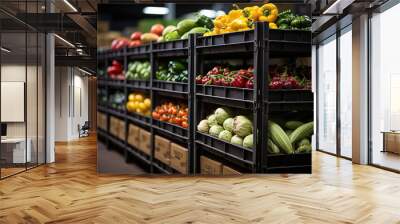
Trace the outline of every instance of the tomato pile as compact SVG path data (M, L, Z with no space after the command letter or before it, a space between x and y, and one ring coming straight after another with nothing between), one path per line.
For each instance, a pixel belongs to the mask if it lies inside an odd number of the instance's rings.
M247 88L252 89L254 85L253 83L254 79L253 67L249 67L248 69L243 69L231 71L230 68L226 67L224 68L220 66L215 66L212 70L208 71L206 75L200 75L196 76L196 83L199 84L207 85L228 86L242 88Z
M153 119L159 120L165 122L171 123L180 126L184 128L188 128L189 124L188 123L188 109L187 105L181 104L175 104L171 102L167 102L155 107L154 112L153 110L152 115Z
M107 68L107 72L108 76L112 79L123 80L125 79L125 77L123 73L122 64L116 60L113 60L112 63L112 65Z

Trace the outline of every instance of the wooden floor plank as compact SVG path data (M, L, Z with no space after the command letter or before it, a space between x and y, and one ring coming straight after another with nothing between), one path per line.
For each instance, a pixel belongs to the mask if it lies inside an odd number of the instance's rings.
M203 177L137 177L126 175L100 175L96 173L96 141L94 137L90 137L66 144L56 144L56 163L40 167L0 181L0 223L155 223L308 223L400 223L400 175L368 166L355 165L348 161L318 152L313 153L313 175L255 175L251 176L211 178Z

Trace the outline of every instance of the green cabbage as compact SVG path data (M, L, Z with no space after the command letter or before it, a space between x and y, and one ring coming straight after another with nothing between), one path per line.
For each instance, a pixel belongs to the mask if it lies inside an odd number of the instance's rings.
M253 148L253 134L249 134L251 135L246 136L243 141L243 146L247 148Z
M218 125L213 125L209 130L209 134L213 136L218 137L221 131L222 132L224 130L222 126Z
M248 135L252 134L253 130L253 125L252 123L247 117L239 115L234 118L233 128L233 132L237 135L241 137L244 137Z
M204 133L208 133L209 129L208 120L201 120L197 126L197 130L200 132Z
M233 125L234 119L232 118L227 118L223 123L223 125L224 129L229 131L232 132L233 130Z
M210 127L214 125L217 125L218 123L216 119L216 115L213 114L209 116L207 120L208 120L208 124Z
M237 145L242 146L243 144L243 139L240 137L236 135L234 135L231 139L231 143Z
M216 117L216 119L218 123L218 124L222 125L225 120L231 116L231 113L229 109L224 107L222 108L217 108L214 113Z
M232 137L232 133L231 132L227 130L224 130L220 132L218 138L226 141L230 142Z

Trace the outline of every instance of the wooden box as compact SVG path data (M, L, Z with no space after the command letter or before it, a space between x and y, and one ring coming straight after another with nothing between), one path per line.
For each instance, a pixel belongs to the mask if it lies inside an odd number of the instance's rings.
M169 166L170 166L170 156L171 158L170 151L170 141L167 139L156 135L155 138L155 155L154 153L155 158L159 160L165 164Z
M99 112L97 112L97 123L98 127L104 130L107 130L107 115L103 113Z
M222 173L222 165L221 163L210 159L204 156L201 156L200 158L201 174L208 175L221 175Z
M126 130L125 129L125 121L121 120L117 121L119 122L118 127L118 133L117 137L122 140L125 141L126 136L125 135Z
M385 148L384 150L388 152L397 153L395 154L400 154L400 133L398 132L389 133L391 132L385 132L384 134Z
M120 127L119 119L113 116L111 116L110 119L110 127L109 131L113 136L117 137L119 134L119 125Z
M241 173L236 170L224 165L223 164L222 173L225 177L225 175L229 176L234 175L241 175Z
M129 144L137 149L139 149L140 141L140 128L138 126L131 124L129 124L129 127L127 140L128 144Z
M171 154L170 152L171 157L170 161L171 167L183 174L187 174L187 166L188 154L188 150L185 148L177 144L173 143L172 142L170 146L171 150Z
M139 145L138 149L142 151L148 155L151 155L151 133L143 129L139 128Z

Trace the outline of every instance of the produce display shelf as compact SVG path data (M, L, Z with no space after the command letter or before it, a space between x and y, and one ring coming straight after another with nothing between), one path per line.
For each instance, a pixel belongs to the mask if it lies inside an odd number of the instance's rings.
M311 164L312 154L310 153L301 153L299 154L271 154L267 155L268 165L268 167L272 167L271 168L275 167L290 166L306 166Z
M129 89L134 89L145 90L149 90L150 88L150 81L148 80L126 80L126 87Z
M254 90L252 89L244 88L228 87L224 86L206 85L197 84L196 87L196 95L203 96L213 97L223 99L242 101L251 103L254 102Z
M289 102L293 102L297 101L301 102L305 102L310 101L308 102L313 102L313 94L311 90L307 90L299 89L298 90L294 89L282 89L278 90L270 90L268 91L268 95L265 99L270 102L276 101L274 102L285 102L285 101Z
M112 51L112 50L105 52L104 57L104 58L108 59L115 58L119 58L124 57L124 49L118 49L120 50L116 50Z
M167 92L176 93L188 94L188 83L182 82L161 81L158 80L154 80L153 79L152 84L154 90Z
M146 155L140 151L136 149L130 145L128 144L126 147L127 151L132 154L137 158L138 158L143 161L147 164L150 165L151 163L149 156Z
M235 145L222 140L210 135L198 132L196 132L197 138L198 139L196 142L211 149L216 151L226 156L233 158L242 162L250 164L254 164L253 161L253 149L246 148L241 146Z
M188 39L184 39L182 40L177 40L165 42L154 43L153 46L153 52L160 52L171 51L175 51L188 50L189 46L189 42Z
M173 173L163 167L165 165L163 164L158 164L157 162L153 161L153 166L158 170L165 174L171 174Z
M151 52L151 44L145 44L140 46L134 47L130 47L126 48L126 56L142 56L146 56L146 54L150 54Z
M148 126L148 128L151 124L151 118L146 116L140 115L141 114L127 112L126 116L127 120L128 120L134 123L140 124L144 126Z
M102 105L97 104L99 105L97 105L97 110L101 112L107 113L108 112L108 108L106 106Z
M108 108L104 111L106 112L111 115L112 115L116 116L120 118L124 118L125 117L125 113L122 111L111 108Z
M189 136L188 129L181 127L177 125L166 122L161 121L159 120L153 119L153 127L155 127L160 130L161 130L166 133L180 138L185 140L189 138Z
M112 143L116 145L122 149L126 150L126 148L123 140L121 140L118 138L114 136L110 133L107 133L109 141L110 139Z
M280 101L282 102L276 101L278 102L265 102L266 105L268 105L268 111L272 112L285 111L313 111L313 105L314 105L312 101Z
M105 80L101 80L100 83L102 83L104 85L112 87L116 87L121 88L119 87L123 88L125 84L124 80L117 80L107 79L103 79Z

